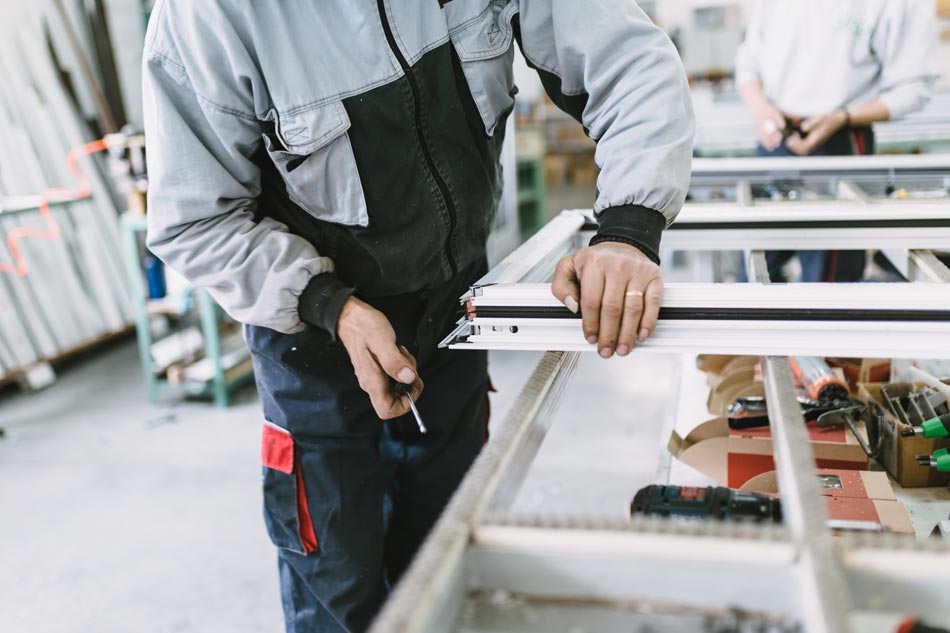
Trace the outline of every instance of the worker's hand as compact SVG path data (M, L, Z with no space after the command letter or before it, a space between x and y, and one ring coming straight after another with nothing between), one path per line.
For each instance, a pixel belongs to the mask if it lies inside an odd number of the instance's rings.
M844 110L839 109L832 112L821 115L810 117L801 123L800 128L806 135L804 138L797 132L789 136L785 142L787 148L795 154L804 156L809 155L824 144L832 135L843 127L847 121L847 115Z
M368 394L377 416L384 421L409 413L410 407L405 397L396 393L392 380L411 385L411 398L417 400L424 386L417 372L416 359L403 347L397 346L395 332L385 315L355 297L350 297L345 304L338 319L337 332L349 355L361 388Z
M759 140L763 148L768 151L773 151L781 145L783 138L783 130L786 124L786 119L784 114L776 107L766 100L759 105L752 112L756 122Z
M655 330L663 291L663 282L660 268L634 246L614 242L605 242L583 249L560 260L557 266L551 292L573 312L581 311L585 338L591 343L597 343L600 355L608 359L615 352L623 357L632 350L638 340L643 343Z

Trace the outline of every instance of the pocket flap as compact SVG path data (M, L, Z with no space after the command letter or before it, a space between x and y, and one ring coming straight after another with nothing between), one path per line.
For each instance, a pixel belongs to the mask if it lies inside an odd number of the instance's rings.
M294 440L289 432L272 424L264 422L261 454L262 464L266 467L287 474L292 474L294 469Z
M325 146L346 132L350 126L350 121L342 101L335 101L325 104L289 113L282 113L278 115L277 133L286 148L294 154L308 155Z
M506 51L511 45L513 37L511 22L512 17L517 10L517 2L492 2L492 3L476 17L469 19L450 30L450 37L462 61L472 61L495 57Z

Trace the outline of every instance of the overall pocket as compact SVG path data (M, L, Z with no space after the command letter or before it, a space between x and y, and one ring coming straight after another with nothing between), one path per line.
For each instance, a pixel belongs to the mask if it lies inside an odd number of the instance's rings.
M319 547L307 497L304 479L293 438L289 432L265 421L262 439L262 447L264 514L267 531L275 546L303 555L310 554L317 551Z
M514 52L511 19L517 9L517 3L493 1L477 15L449 28L450 39L459 59L467 82L484 124L487 135L492 136L501 120L513 109L516 91L513 73Z
M266 122L272 130L264 135L265 146L272 160L286 183L288 194L292 201L317 219L344 225L367 226L369 222L365 199L350 140L346 133L350 126L350 119L341 101L334 101L302 110L283 113L273 110L268 113Z

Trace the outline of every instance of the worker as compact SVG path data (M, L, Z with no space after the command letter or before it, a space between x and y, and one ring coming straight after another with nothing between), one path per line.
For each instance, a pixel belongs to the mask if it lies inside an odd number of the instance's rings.
M921 109L927 103L936 79L936 50L935 7L932 0L759 0L753 9L746 36L736 55L736 82L742 100L755 118L759 141L757 156L829 156L874 154L874 137L871 124L900 118ZM803 281L859 281L863 275L866 257L864 251L841 251L829 257L822 251L798 251ZM790 251L767 252L768 270L773 281L784 280L781 269L796 254Z
M604 357L627 354L655 330L663 284L657 256L662 231L677 215L688 189L694 124L685 72L669 40L631 0L377 0L373 2L254 2L250 0L159 0L153 11L144 54L146 126L150 182L147 243L151 251L198 286L205 287L231 316L245 324L263 410L263 485L265 525L276 547L287 631L364 631L431 528L486 440L487 355L437 348L459 317L459 297L486 272L485 249L503 185L499 158L516 90L513 79L514 41L537 72L554 102L577 119L597 142L599 228L589 245L559 261L552 289L569 309L581 312L584 333ZM415 400L428 431L423 435L410 415L409 398ZM408 398L395 388L396 382L409 387Z

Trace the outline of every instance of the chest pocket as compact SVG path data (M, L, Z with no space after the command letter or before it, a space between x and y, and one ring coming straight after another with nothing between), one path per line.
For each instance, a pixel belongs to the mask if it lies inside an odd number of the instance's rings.
M264 136L266 149L285 182L291 200L319 220L346 225L367 226L369 222L365 199L351 144L346 133L350 126L350 121L342 102L336 101L300 111L285 114L272 110L268 115L269 130Z
M467 82L489 136L493 135L502 118L512 110L517 90L514 83L513 68L514 51L511 18L517 10L517 2L493 0L488 6L477 15L454 26L450 25L449 35L460 61Z

